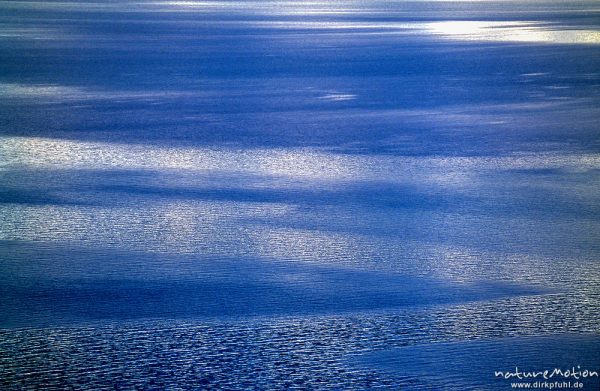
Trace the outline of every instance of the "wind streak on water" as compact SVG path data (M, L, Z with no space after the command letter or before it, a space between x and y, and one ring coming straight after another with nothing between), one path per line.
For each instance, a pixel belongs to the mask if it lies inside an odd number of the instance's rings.
M598 89L600 82L599 10L594 2L297 2L279 1L257 2L17 2L0 3L0 120L0 376L3 388L127 388L326 389L494 387L492 365L449 379L411 371L411 365L397 365L397 355L420 357L439 348L441 360L426 368L433 373L451 359L469 368L473 354L494 357L495 347L523 341L522 364L532 364L562 350L578 352L578 340L597 345L600 283ZM544 335L530 341L503 337ZM553 349L533 348L537 340Z

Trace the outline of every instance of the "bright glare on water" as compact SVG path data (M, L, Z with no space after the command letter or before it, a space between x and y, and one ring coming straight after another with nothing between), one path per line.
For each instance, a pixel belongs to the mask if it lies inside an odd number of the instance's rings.
M600 9L596 2L522 1L185 1L62 2L9 1L0 5L0 389L328 389L505 390L515 381L495 375L495 371L597 370L600 357L600 34ZM571 378L588 390L598 390L598 376Z

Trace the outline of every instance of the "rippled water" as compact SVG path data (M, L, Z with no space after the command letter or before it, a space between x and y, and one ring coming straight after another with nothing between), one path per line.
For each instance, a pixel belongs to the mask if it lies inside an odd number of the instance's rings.
M0 3L0 383L0 389L470 389L475 390L510 389L510 381L493 376L496 371L582 367L598 370L600 346L600 133L598 128L600 87L600 9L595 2L513 1L402 1L192 1L54 2L8 1ZM585 389L598 390L598 378L581 379Z

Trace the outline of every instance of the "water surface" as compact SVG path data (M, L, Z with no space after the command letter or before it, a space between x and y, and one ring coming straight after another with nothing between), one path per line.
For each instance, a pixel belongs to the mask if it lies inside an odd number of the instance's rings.
M341 1L185 1L59 2L7 1L0 4L0 381L3 389L484 389L510 389L492 373L509 363L536 371L541 366L598 366L600 291L600 135L598 128L600 84L600 10L595 2L523 1ZM597 378L583 381L586 389L597 389Z

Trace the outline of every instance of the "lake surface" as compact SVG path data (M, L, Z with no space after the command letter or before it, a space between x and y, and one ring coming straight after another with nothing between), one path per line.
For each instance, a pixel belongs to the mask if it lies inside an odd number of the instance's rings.
M600 8L595 1L342 1L177 1L63 2L3 1L0 10L0 389L326 389L505 390L516 380L496 376L494 371L600 370ZM598 376L552 380L582 381L585 390L598 390Z

